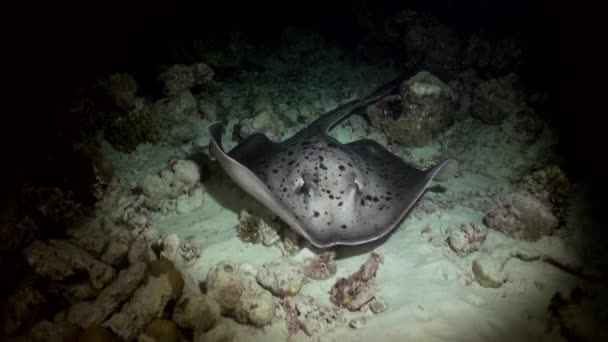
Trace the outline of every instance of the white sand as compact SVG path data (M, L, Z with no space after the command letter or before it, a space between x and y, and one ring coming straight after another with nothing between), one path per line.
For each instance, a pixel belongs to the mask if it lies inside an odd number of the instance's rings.
M471 264L474 259L524 250L528 253L549 254L554 258L574 263L580 262L560 237L552 237L533 244L514 241L490 230L482 249L464 258L458 257L445 242L447 232L462 223L479 222L497 194L511 191L512 182L521 178L530 165L546 156L555 140L548 129L532 146L519 142L514 118L510 117L501 126L486 126L473 119L457 123L432 146L407 151L411 161L431 162L443 150L453 154L461 163L463 176L445 183L446 194L426 193L395 233L383 240L366 246L338 248L338 272L332 279L307 283L301 293L313 296L319 303L330 305L328 292L337 278L351 274L365 261L372 250L377 249L385 255L377 275L380 293L390 304L388 311L374 316L362 327L356 330L346 326L323 335L310 337L300 330L295 341L563 341L557 327L547 332L548 304L556 290L566 294L581 280L542 261L509 260L503 270L510 277L499 289L481 287L472 275ZM258 268L265 262L281 257L280 248L246 244L237 238L237 214L241 209L260 206L234 187L213 183L205 184L207 192L203 206L193 213L154 219L153 226L164 234L175 233L182 238L189 237L202 247L202 255L197 262L185 271L198 282L204 279L209 268L223 260L250 264ZM185 154L162 147L148 146L141 146L135 154L115 159L123 178L132 184L144 175L153 173L165 167L169 158ZM239 341L286 341L287 335L284 317L277 317L269 327L257 329L228 320ZM578 214L568 216L574 219L565 230L582 233L586 227ZM579 253L586 247L584 243L577 244L577 234L570 236ZM363 314L346 312L349 319ZM269 81L269 89L276 85Z
M296 341L337 341L347 339L353 341L528 341L553 341L561 339L556 329L551 333L546 334L547 308L551 297L557 290L567 294L577 279L554 267L539 261L527 263L513 258L504 266L510 280L498 289L483 288L474 281L470 264L481 252L460 259L445 243L444 231L463 222L479 221L482 214L465 207L457 207L448 211L429 214L420 213L418 205L395 233L382 241L366 246L338 248L338 273L331 279L324 281L314 281L305 285L302 293L312 295L320 303L330 305L328 291L338 277L349 275L357 269L374 249L381 251L386 257L377 274L380 293L391 305L388 311L371 317L363 327L355 330L347 326L322 336L309 337L302 331L297 336ZM263 263L281 257L279 247L267 247L243 243L236 237L237 213L225 208L208 194L202 208L191 214L170 216L154 225L163 233L176 233L181 237L192 236L203 248L202 257L186 271L196 280L202 280L211 266L223 260L250 264L259 268ZM276 318L272 325L261 330L231 322L239 341L283 341L287 338L284 318ZM491 230L483 247L489 251L502 244L512 245L509 249L516 250L518 243ZM233 191L221 201L227 201L237 207L251 205L253 201L238 191ZM469 178L448 183L447 188L464 189L471 186ZM544 249L540 244L528 244L535 248ZM360 313L350 314L346 317L359 317ZM420 234L425 227L431 229L425 234Z

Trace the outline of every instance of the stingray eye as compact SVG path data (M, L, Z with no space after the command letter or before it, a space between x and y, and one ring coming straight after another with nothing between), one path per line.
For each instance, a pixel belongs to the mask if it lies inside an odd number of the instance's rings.
M363 188L363 186L357 177L356 179L355 177L354 182L354 183L356 187L358 192L361 192Z
M301 186L296 189L296 193L306 195L310 197L311 195L312 187L311 185L307 183L303 183Z

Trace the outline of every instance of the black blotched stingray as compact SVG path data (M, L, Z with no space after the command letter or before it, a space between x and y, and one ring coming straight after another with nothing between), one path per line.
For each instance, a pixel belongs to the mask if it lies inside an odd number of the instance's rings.
M223 150L221 142L222 122L213 122L208 128L211 137L210 150L227 174L242 188L314 245L321 248L337 245L358 245L381 238L396 228L433 180L442 181L451 177L458 171L458 164L453 160L445 160L426 170L420 170L408 164L376 142L368 139L344 144L327 135L328 131L340 121L356 110L381 99L399 84L399 80L394 80L362 99L352 101L325 114L290 138L281 143L274 143L261 133L252 134L228 153Z

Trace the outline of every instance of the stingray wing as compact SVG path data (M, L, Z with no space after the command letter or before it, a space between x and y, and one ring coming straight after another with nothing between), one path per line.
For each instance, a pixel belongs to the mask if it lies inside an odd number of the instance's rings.
M408 164L376 142L371 140L361 140L344 145L358 156L364 165L361 165L367 175L368 184L361 190L361 201L358 213L359 217L357 225L340 232L335 232L333 244L340 244L355 245L375 240L384 236L397 227L433 180L445 180L455 175L458 169L457 162L448 159L427 170L420 170Z
M255 171L259 164L261 159L270 155L280 147L261 134L256 134L247 138L228 153L224 151L221 141L223 126L221 122L214 122L207 127L210 134L210 152L217 160L226 173L230 176L232 180L246 192L278 216L292 228L310 241L310 237L293 215L277 198Z

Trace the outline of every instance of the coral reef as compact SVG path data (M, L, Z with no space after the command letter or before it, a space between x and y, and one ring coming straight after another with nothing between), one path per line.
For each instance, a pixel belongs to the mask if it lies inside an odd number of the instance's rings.
M508 115L515 115L523 111L526 105L520 88L518 75L511 73L509 75L499 78L489 80L480 84L475 88L472 103L472 115L486 124L500 124Z
M334 252L325 252L305 258L303 261L303 270L304 274L308 279L319 280L323 280L328 279L335 275L337 271L337 265L335 260L335 256L336 256Z
M239 226L237 227L239 239L244 242L253 243L261 242L264 246L271 246L280 240L279 231L282 229L276 224L268 224L265 219L251 214L248 210L242 210L239 214Z
M548 322L548 330L558 329L562 337L569 341L597 341L608 340L608 334L605 329L598 329L595 327L604 327L608 322L608 317L604 306L603 295L596 293L592 290L586 289L579 287L573 287L567 297L560 292L556 292L552 297L548 306L548 310L551 316Z
M461 257L464 257L480 249L487 235L487 228L483 225L478 223L474 223L461 224L458 228L451 230L447 238L447 243L454 252Z
M124 113L110 121L107 125L104 131L104 137L116 150L125 153L132 153L140 144L147 143L159 143L162 138L162 132L151 110L147 105L142 103L129 112Z
M160 79L164 82L164 86L165 96L174 97L187 90L189 90L198 85L200 85L211 81L214 75L214 72L211 67L204 63L196 63L198 64L186 65L180 64L172 66L160 75Z
M105 94L107 98L115 108L127 111L135 107L136 97L138 86L136 82L131 75L123 73L116 73L111 75L106 79L100 80L97 85Z
M571 189L571 185L567 176L559 166L555 165L548 165L548 166L538 169L523 177L520 183L520 187L527 191L552 209L553 213L561 220L563 220L568 203L568 196Z
M51 240L48 244L38 240L36 240L25 249L24 254L27 261L35 270L38 275L54 280L62 280L81 272L88 274L90 282L95 288L100 289L110 283L115 278L115 270L111 267L97 260L86 251L64 240Z
M211 330L221 317L221 310L218 304L214 299L207 295L198 295L184 296L176 305L173 312L172 319L180 328L185 330L194 331L194 334L203 333Z
M175 264L176 268L181 270L193 264L200 256L201 252L201 248L192 241L192 239L181 239L175 234L171 234L159 240L157 247L161 258L165 258L171 261Z
M123 302L129 298L145 279L147 267L146 263L138 263L120 272L116 280L100 292L96 299L91 302L84 302L78 303L70 307L67 314L67 321L78 325L83 328L87 328L94 325L101 325L110 315L116 311Z
M402 83L400 91L400 97L396 98L390 96L379 102L367 107L367 114L370 118L373 125L381 129L391 141L406 147L417 147L430 144L437 135L447 129L454 121L453 114L456 110L456 95L451 88L429 72L421 71Z
M377 294L378 291L374 279L379 266L383 261L383 256L378 252L372 252L367 261L357 271L347 278L339 278L330 291L330 301L338 307L344 307L351 311L361 310L365 304L379 308L383 306L382 304L371 304L377 301L383 301Z
M147 326L143 334L139 336L138 341L144 342L148 341L153 342L159 342L163 341L172 342L180 342L184 340L184 339L176 324L170 320L154 318Z
M41 292L33 288L27 287L18 290L6 299L4 303L1 305L2 311L0 316L1 320L0 329L5 336L13 335L21 329L30 325L40 317L43 311L46 301L46 300Z
M173 266L171 262L165 259L151 263L149 267L149 276L145 284L136 289L132 296L122 307L119 312L112 315L103 325L111 330L126 340L130 340L134 338L155 318L161 317L167 304L178 299L183 288L183 280L181 274Z
M203 197L202 185L200 183L200 173L199 168L196 163L188 160L174 160L168 169L163 170L158 174L145 176L140 182L139 187L143 196L143 204L150 210L160 212L165 215L179 210L183 213L193 211L202 205Z
M490 228L499 231L512 238L533 241L537 240L544 235L550 235L557 228L558 220L548 207L536 198L525 192L514 192L501 197L497 206L486 214L483 219L484 224Z
M120 342L120 339L104 338L106 339L95 339L90 332L87 331L83 332L78 326L64 322L51 322L47 320L43 320L36 323L32 328L28 338L23 340L24 341L42 342L61 341L113 341ZM110 334L105 336L107 337L114 336Z
M221 262L209 270L205 282L208 294L217 300L224 314L231 316L237 321L241 323L248 323L258 327L262 327L269 324L274 316L275 312L275 304L272 295L258 284L253 273L247 271L247 267L226 262Z
M293 296L299 293L304 283L306 275L302 264L287 258L284 258L265 263L257 273L256 278L259 284L270 291L273 295L278 297Z
M301 296L296 304L296 308L299 314L301 327L306 334L310 336L317 335L321 335L342 326L347 322L343 314L335 308L319 305L311 296Z

